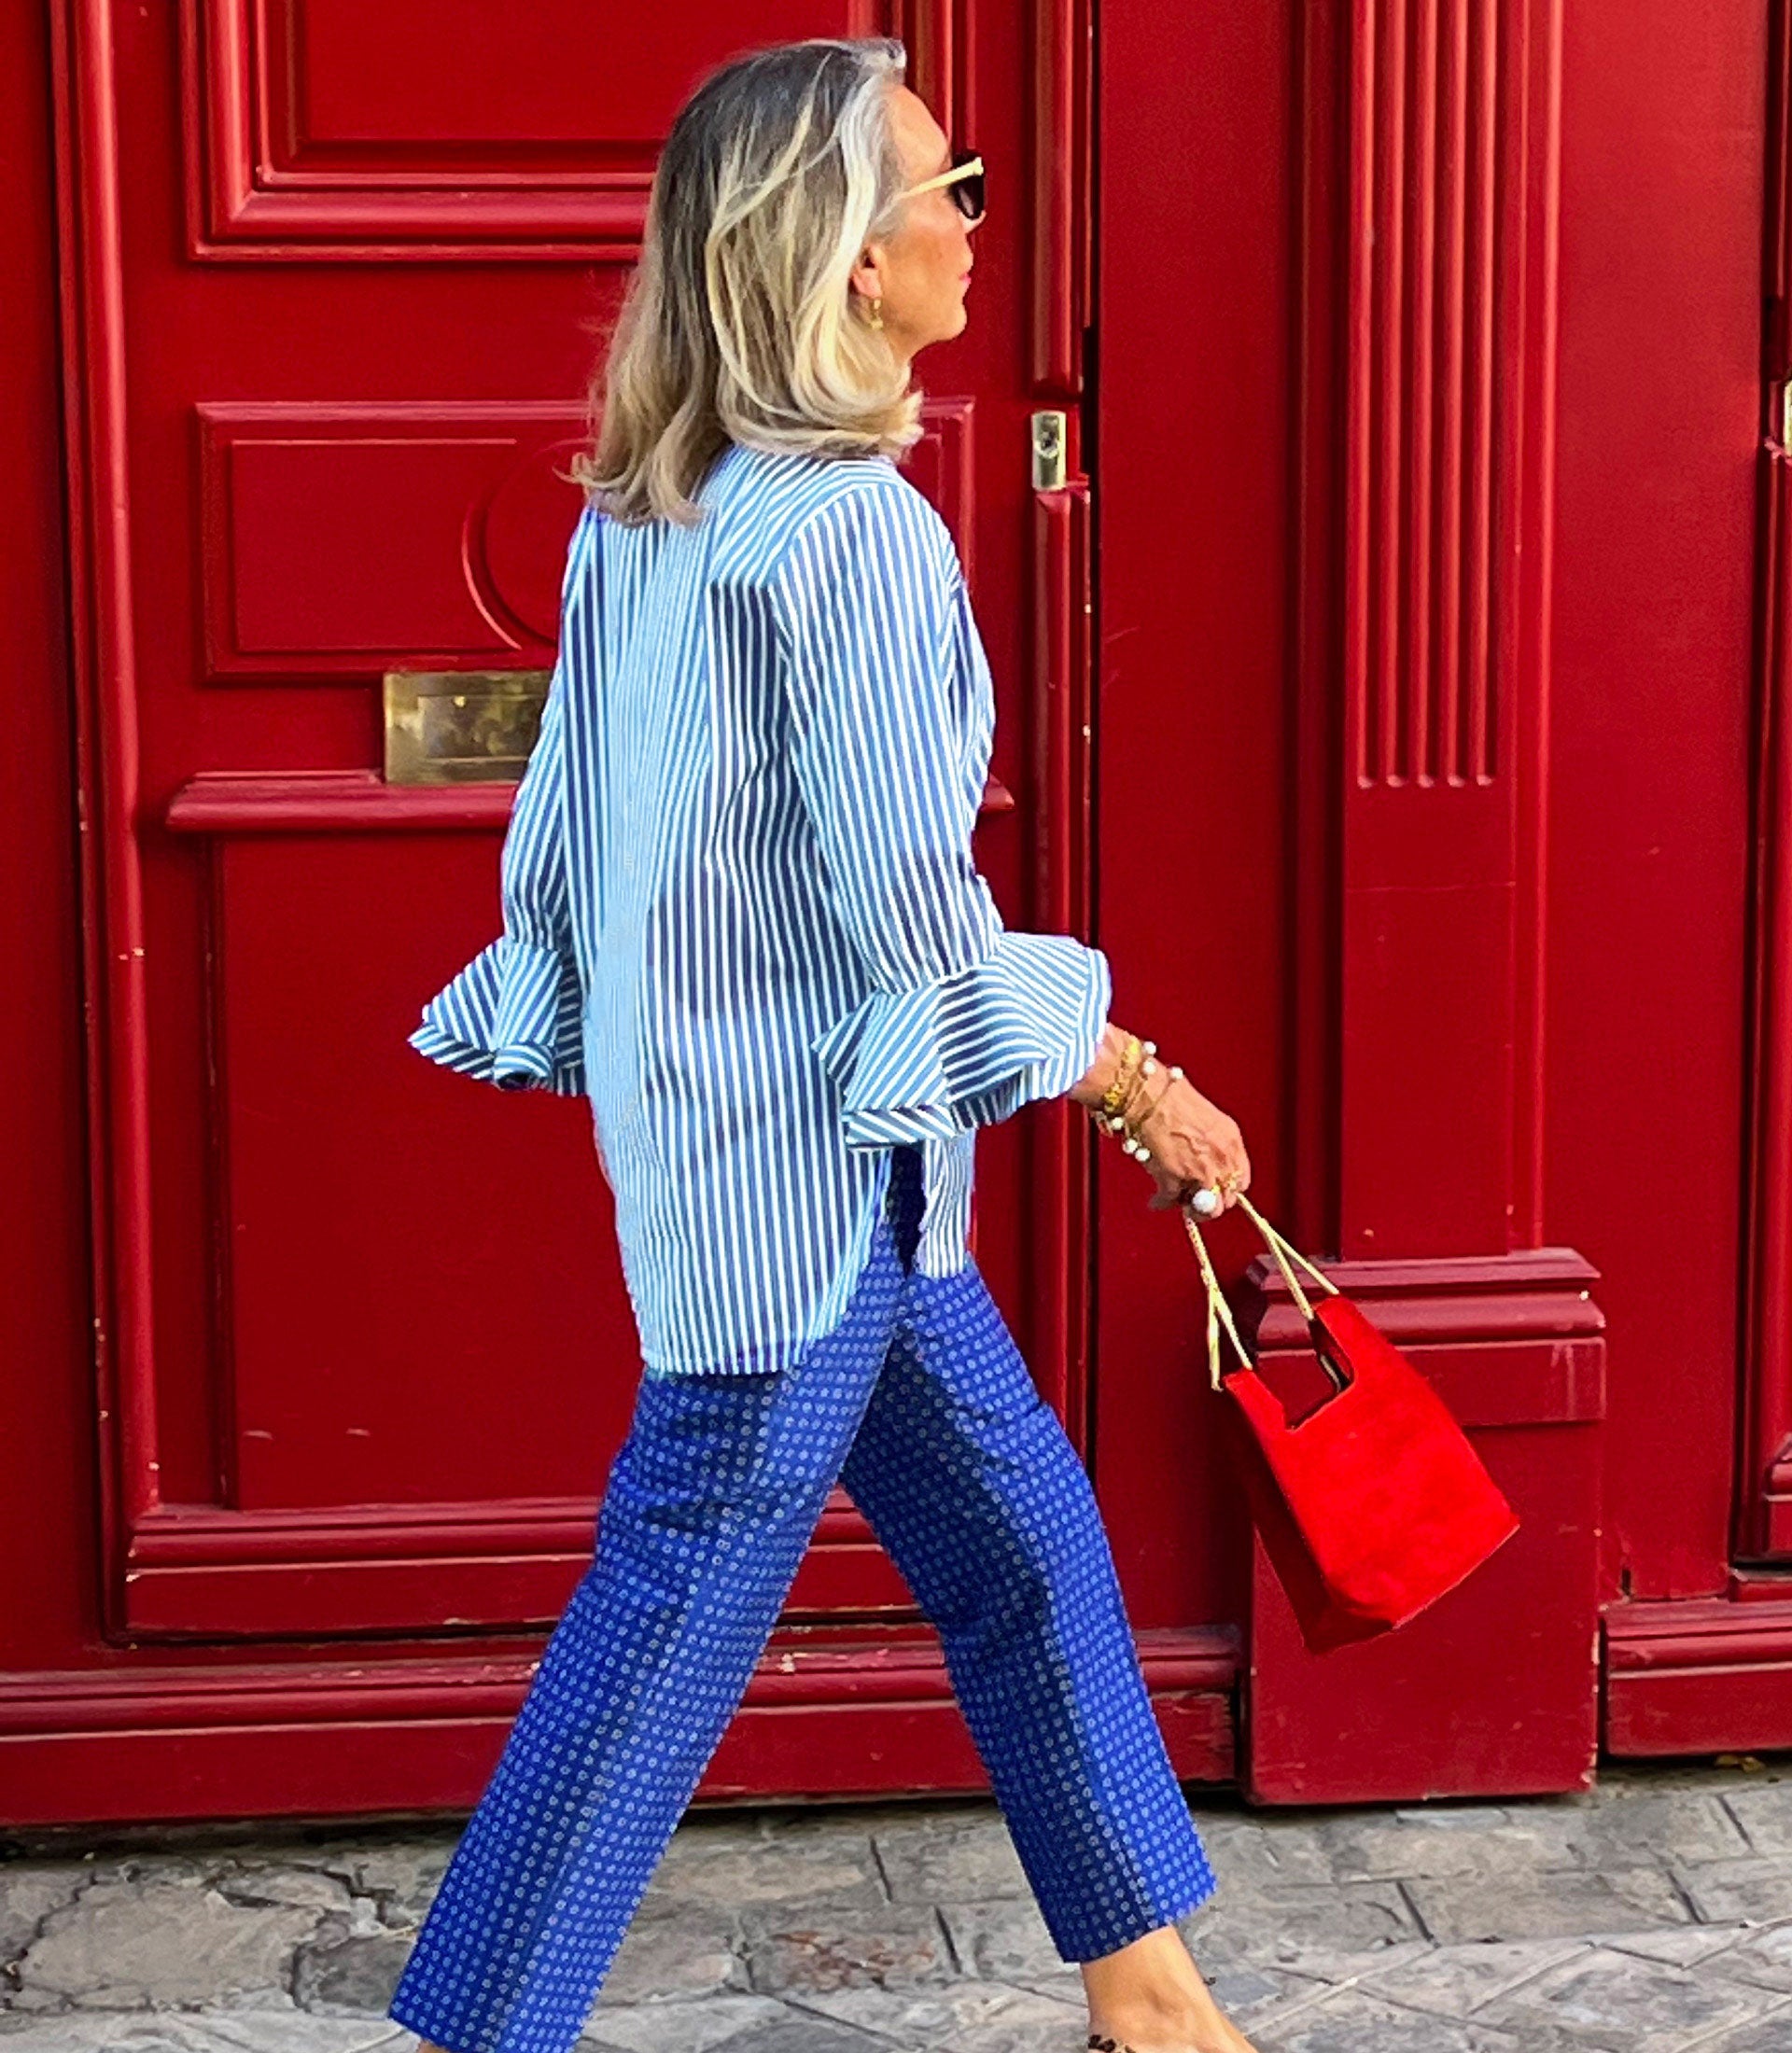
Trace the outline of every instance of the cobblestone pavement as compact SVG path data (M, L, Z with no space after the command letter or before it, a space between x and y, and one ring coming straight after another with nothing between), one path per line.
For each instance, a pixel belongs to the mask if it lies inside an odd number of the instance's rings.
M1792 2053L1792 1759L1760 1764L1609 1768L1587 1796L1304 1811L1251 1811L1227 1794L1190 1792L1222 1887L1182 1928L1225 2008L1270 2053ZM1085 2031L1078 1974L1051 1949L999 1814L987 1800L931 1801L805 1809L696 1810L679 1830L590 2019L581 2053L1078 2053ZM0 1849L0 2053L412 2053L414 2038L385 2021L383 2008L459 1827L413 1820L357 1827L241 1827L9 1837Z

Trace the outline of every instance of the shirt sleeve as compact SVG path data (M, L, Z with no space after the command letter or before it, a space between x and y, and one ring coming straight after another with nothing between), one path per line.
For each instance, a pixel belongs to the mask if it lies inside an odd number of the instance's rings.
M555 662L537 735L515 796L499 859L504 931L427 1004L408 1044L440 1064L508 1090L534 1088L578 1096L585 1087L582 1039L583 995L570 932L566 866L565 652ZM577 558L581 521L569 556L562 608Z
M869 985L861 1000L810 1043L840 1087L846 1140L860 1149L938 1139L1006 1118L1029 1100L1063 1095L1095 1062L1112 995L1106 955L1071 936L1007 930L970 845L987 768L965 735L963 670L975 635L949 529L916 488L893 474L840 494L809 518L777 557L770 580L772 611L783 658L796 778L817 845L824 889Z

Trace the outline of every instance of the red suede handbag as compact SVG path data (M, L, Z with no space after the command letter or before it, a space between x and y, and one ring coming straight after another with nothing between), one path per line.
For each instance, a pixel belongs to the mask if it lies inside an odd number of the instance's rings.
M1191 1209L1182 1208L1207 1288L1209 1366L1213 1385L1231 1398L1247 1497L1269 1557L1310 1651L1323 1653L1396 1628L1461 1583L1517 1530L1519 1521L1453 1416L1423 1377L1321 1271L1281 1236L1240 1193L1238 1202L1258 1226L1302 1316L1333 1390L1295 1423L1247 1355ZM1315 1307L1294 1272L1291 1255L1327 1293ZM1224 1326L1241 1366L1222 1376L1219 1334Z

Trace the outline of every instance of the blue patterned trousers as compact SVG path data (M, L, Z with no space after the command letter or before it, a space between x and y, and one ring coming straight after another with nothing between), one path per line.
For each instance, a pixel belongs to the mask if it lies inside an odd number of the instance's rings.
M389 2017L455 2053L568 2053L660 1858L746 1688L836 1477L846 1487L939 1634L951 1681L1054 1945L1065 1961L1093 1960L1184 1915L1217 1886L1151 1710L1093 1488L1054 1411L1042 1400L974 1263L949 1278L911 1271L919 1200L915 1152L895 1150L889 1206L845 1321L788 1370L644 1378L599 1511L595 1557L554 1630L487 1787L462 1837L397 1985Z

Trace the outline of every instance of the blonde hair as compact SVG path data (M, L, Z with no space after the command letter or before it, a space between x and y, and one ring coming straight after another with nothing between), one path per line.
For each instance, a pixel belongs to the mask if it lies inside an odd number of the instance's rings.
M884 225L903 189L903 167L890 130L889 101L906 66L903 44L890 38L818 39L774 46L735 60L707 78L676 117L652 184L643 246L605 362L593 382L594 446L573 460L571 474L601 510L623 523L698 519L693 495L711 462L729 441L840 456L901 454L918 438L921 398L880 332L852 310L848 277L874 231Z

